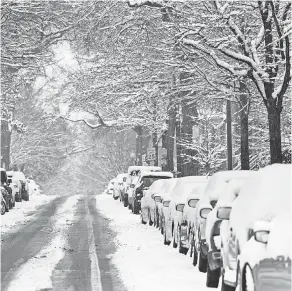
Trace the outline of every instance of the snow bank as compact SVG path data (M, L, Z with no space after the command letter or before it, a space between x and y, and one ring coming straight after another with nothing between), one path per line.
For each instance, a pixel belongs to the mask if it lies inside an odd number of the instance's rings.
M197 291L205 291L209 290L205 285L206 279L206 275L197 271L192 265L190 256L184 256L178 253L178 250L163 244L163 237L158 230L148 225L142 225L140 221L140 216L132 214L118 202L105 195L97 195L96 199L97 207L103 216L111 220L110 225L117 234L116 240L117 250L111 259L119 271L122 280L129 291L175 291L179 290L190 291L196 290Z
M39 195L41 196L31 196L30 201L16 202L15 207L7 213L5 215L1 215L1 220L0 218L1 226L1 233L2 235L8 232L13 231L19 226L26 224L33 219L36 214L37 216L37 210L40 206L48 203L52 200L56 198L56 196Z
M47 245L35 256L22 265L17 272L8 287L6 291L28 291L47 290L53 288L51 277L56 265L64 258L67 241L65 235L68 230L76 218L75 213L76 209L76 205L81 196L79 195L75 195L69 197L66 201L57 211L52 218L53 226L52 236Z

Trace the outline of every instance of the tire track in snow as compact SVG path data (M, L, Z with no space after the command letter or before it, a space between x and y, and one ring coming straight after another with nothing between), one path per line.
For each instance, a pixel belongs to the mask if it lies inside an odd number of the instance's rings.
M37 255L30 259L23 265L20 268L15 274L7 289L9 291L35 291L45 289L50 289L53 287L51 277L54 269L60 260L64 258L67 241L65 238L66 233L75 219L75 214L77 202L82 197L79 195L75 195L67 198L67 200L60 207L52 218L53 226L53 237L49 242Z

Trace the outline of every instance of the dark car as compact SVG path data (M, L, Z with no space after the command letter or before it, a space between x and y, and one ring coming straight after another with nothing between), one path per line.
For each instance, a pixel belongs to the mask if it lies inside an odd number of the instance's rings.
M5 169L3 168L0 169L1 173L1 185L5 191L6 193L6 198L5 198L7 205L8 208L11 209L13 208L14 204L12 193L12 190L10 186L9 186L7 174Z

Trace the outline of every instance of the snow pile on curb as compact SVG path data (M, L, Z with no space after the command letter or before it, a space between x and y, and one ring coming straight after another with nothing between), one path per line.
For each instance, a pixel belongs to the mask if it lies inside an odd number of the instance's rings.
M97 195L96 200L97 208L103 216L111 220L110 225L117 234L116 242L117 246L117 251L113 256L112 261L119 271L122 280L129 291L175 291L179 290L190 291L206 291L211 289L206 287L206 274L201 273L192 265L192 261L190 257L179 254L178 249L173 249L172 246L165 246L163 243L163 237L156 228L141 224L139 215L134 215L118 201L113 200L111 197L104 195Z
M52 196L43 195L39 196L32 196L30 197L30 201L16 202L14 208L4 215L1 215L0 223L1 225L1 233L2 235L13 230L18 226L25 224L31 220L33 219L33 218L37 213L36 211L39 206L49 203L52 200L56 198L56 196Z

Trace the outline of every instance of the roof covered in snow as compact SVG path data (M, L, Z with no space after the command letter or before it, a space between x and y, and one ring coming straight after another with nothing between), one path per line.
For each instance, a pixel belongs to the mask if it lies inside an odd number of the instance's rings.
M136 171L141 171L141 172L145 171L152 172L157 171L155 172L160 171L162 171L161 167L153 166L130 166L128 169L128 174L131 174L131 172Z

